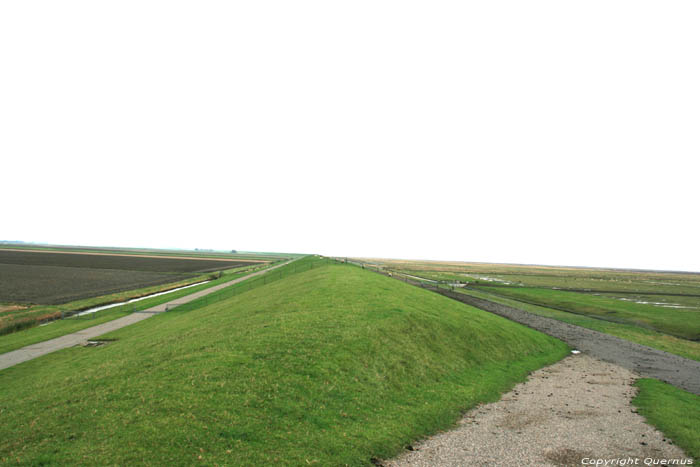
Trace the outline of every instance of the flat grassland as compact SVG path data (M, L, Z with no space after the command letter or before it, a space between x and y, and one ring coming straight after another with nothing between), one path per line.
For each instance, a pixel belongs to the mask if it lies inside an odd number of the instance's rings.
M607 333L645 345L700 361L700 274L692 273L515 265L471 263L391 260L372 260L379 266L399 274L403 273L440 282L446 287L455 286L456 291L522 309L526 311Z
M700 313L692 306L686 306L679 304L668 305L663 302L651 302L660 304L639 303L634 299L625 300L597 295L576 292L527 287L475 287L479 290L525 302L552 308L562 311L584 315L609 321L635 325L680 338L695 341L700 341ZM693 302L700 302L700 298L696 298Z
M526 327L419 288L346 265L329 265L295 274L196 309L159 315L103 337L117 340L100 347L68 349L0 371L0 459L30 464L158 464L187 465L372 465L374 458L389 458L419 438L451 426L464 410L486 401L492 401L537 368L560 359L570 351L563 343Z

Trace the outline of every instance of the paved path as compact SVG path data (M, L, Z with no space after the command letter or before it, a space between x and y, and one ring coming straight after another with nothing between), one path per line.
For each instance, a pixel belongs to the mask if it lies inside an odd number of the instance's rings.
M156 306L140 312L135 312L127 316L70 334L24 347L20 349L0 355L0 370L4 369L35 358L66 348L86 343L88 340L146 319L154 315L192 301L255 276L261 275L285 265L294 260L290 260L275 266L232 280Z
M628 460L625 465L645 465L644 459L658 460L652 465L660 465L660 459L678 459L686 465L691 459L661 432L649 425L630 403L637 389L631 386L637 375L620 366L604 362L583 354L571 356L555 364L532 373L526 382L519 384L497 402L479 406L466 413L455 429L438 434L412 446L403 454L394 459L382 462L385 467L427 466L550 466L591 464L591 460L609 460L608 465L612 459L637 459L636 463Z

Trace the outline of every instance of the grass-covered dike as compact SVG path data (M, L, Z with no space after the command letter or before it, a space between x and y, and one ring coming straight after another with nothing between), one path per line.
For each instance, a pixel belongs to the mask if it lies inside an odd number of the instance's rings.
M463 411L479 403L494 400L533 370L562 358L569 351L563 343L538 332L433 293L358 268L332 265L301 272L191 311L163 314L105 336L118 340L103 347L67 349L0 372L0 461L34 464L156 464L189 465L200 462L209 465L371 465L370 458L389 458L417 439L454 424Z

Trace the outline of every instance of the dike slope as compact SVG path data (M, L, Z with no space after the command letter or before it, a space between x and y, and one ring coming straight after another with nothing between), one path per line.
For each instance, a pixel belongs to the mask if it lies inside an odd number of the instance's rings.
M453 425L464 411L482 402L493 401L534 370L558 360L569 352L566 344L521 325L436 294L355 267L332 265L293 275L214 304L186 312L167 312L102 337L116 340L100 347L67 349L0 371L0 459L39 464L153 464L190 465L194 462L235 465L303 464L336 465L371 465L373 458L389 458L417 439Z

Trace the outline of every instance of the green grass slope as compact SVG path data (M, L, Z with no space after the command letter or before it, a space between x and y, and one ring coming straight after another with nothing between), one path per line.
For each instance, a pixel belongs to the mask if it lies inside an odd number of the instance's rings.
M639 413L643 415L649 423L656 427L683 449L686 453L694 458L696 462L700 461L700 396L684 391L666 383L653 379L646 378L638 380L635 384L639 389L637 396L633 399L632 403L639 408Z
M370 465L370 459L392 457L410 442L453 424L463 411L481 402L493 400L535 369L564 357L569 349L563 343L525 327L427 291L353 267L334 265L299 273L194 311L166 313L108 335L119 340L102 347L69 349L0 371L0 460L33 464L156 464L189 465L200 462L210 465Z

